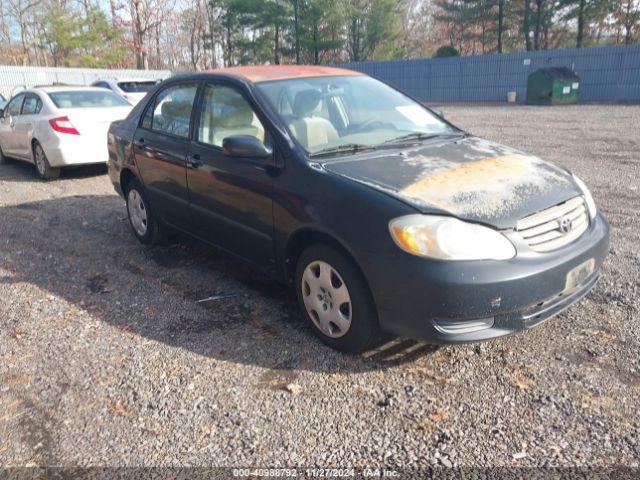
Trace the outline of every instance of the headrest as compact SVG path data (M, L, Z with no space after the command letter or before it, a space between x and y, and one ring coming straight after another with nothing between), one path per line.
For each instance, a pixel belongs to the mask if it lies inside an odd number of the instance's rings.
M173 101L169 100L162 103L161 110L161 112L162 116L168 119L171 118L175 116L176 110L175 105Z
M233 104L227 106L221 116L221 122L224 127L234 127L247 126L252 124L254 117L254 113L248 104L243 100L239 100Z
M316 89L308 89L300 91L296 95L292 106L293 114L297 117L302 117L309 116L319 105L321 98L321 92Z
M173 120L179 117L189 118L191 110L191 105L188 101L173 100L169 100L162 103L161 112L163 117Z

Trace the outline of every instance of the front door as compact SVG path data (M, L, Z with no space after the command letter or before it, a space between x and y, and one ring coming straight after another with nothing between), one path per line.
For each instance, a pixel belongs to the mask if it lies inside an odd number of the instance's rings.
M24 158L31 158L32 153L31 146L31 141L36 120L42 107L42 100L35 94L26 94L22 107L21 114L14 121L14 129L15 155Z
M272 203L273 169L255 159L233 158L225 154L222 149L223 138L233 135L252 135L264 142L267 135L262 123L247 101L237 89L223 84L208 83L204 86L194 139L190 146L187 168L187 178L191 199L191 208L195 234L266 269L274 266L274 257Z
M151 204L163 220L178 227L186 227L189 222L189 196L187 185L185 164L189 141L193 106L198 86L196 82L168 86L157 94L154 101L150 103L134 136L134 147L135 160L147 192Z
M16 145L15 123L20 115L22 106L26 94L19 94L10 100L5 109L3 117L0 120L0 146L2 149L4 155L11 156L17 156Z

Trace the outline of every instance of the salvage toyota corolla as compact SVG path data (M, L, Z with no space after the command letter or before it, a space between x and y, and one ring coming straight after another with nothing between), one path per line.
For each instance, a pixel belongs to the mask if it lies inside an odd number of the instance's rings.
M608 226L583 182L565 169L519 151L472 136L450 124L438 114L388 86L356 71L323 67L267 66L230 68L212 72L176 76L158 85L123 121L114 123L109 130L109 175L117 191L124 196L133 233L143 243L157 242L164 227L173 227L215 245L295 288L302 312L321 341L342 351L358 351L372 344L380 330L442 344L485 340L537 326L580 299L594 286L609 244Z

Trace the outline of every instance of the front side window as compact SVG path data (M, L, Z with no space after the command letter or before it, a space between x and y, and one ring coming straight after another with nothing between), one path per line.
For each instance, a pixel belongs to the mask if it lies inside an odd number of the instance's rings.
M195 97L197 90L197 84L182 84L168 87L160 92L156 97L152 105L147 110L143 119L142 126L144 128L181 137L188 138L189 134L191 114Z
M121 107L128 107L132 106L127 101L110 91L86 90L70 91L49 92L48 94L55 106L62 109L71 108L98 108Z
M38 114L42 107L42 102L40 98L33 95L30 95L25 98L24 103L22 109L22 115Z
M326 149L354 144L374 146L413 134L436 135L453 134L459 131L441 120L420 104L383 83L364 75L347 76L328 76L312 78L300 78L259 83L258 88L277 111L297 141L311 154Z
M205 85L197 139L199 142L221 147L223 142L224 138L235 135L247 135L255 137L264 142L265 129L250 105L238 91L231 87L219 85Z
M22 104L25 96L22 94L12 99L9 103L6 109L6 116L10 116L14 117L20 115Z

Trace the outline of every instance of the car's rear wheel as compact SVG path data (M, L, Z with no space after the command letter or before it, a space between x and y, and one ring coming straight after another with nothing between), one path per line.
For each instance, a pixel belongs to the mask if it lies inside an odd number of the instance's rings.
M300 255L296 270L296 288L300 307L317 336L326 344L336 349L346 352L356 352L366 349L375 341L379 334L379 329L376 309L365 280L353 261L336 249L323 244L316 244L309 247Z
M0 164L7 164L9 160L3 153L1 146L0 148Z
M35 142L33 147L34 163L36 171L39 177L44 180L48 180L55 179L59 178L60 174L60 168L55 168L51 167L44 151L42 147L39 143Z
M155 214L149 202L142 186L138 180L131 179L126 187L126 196L125 194L129 222L134 234L141 243L146 244L153 244L157 243L160 237L160 227Z

